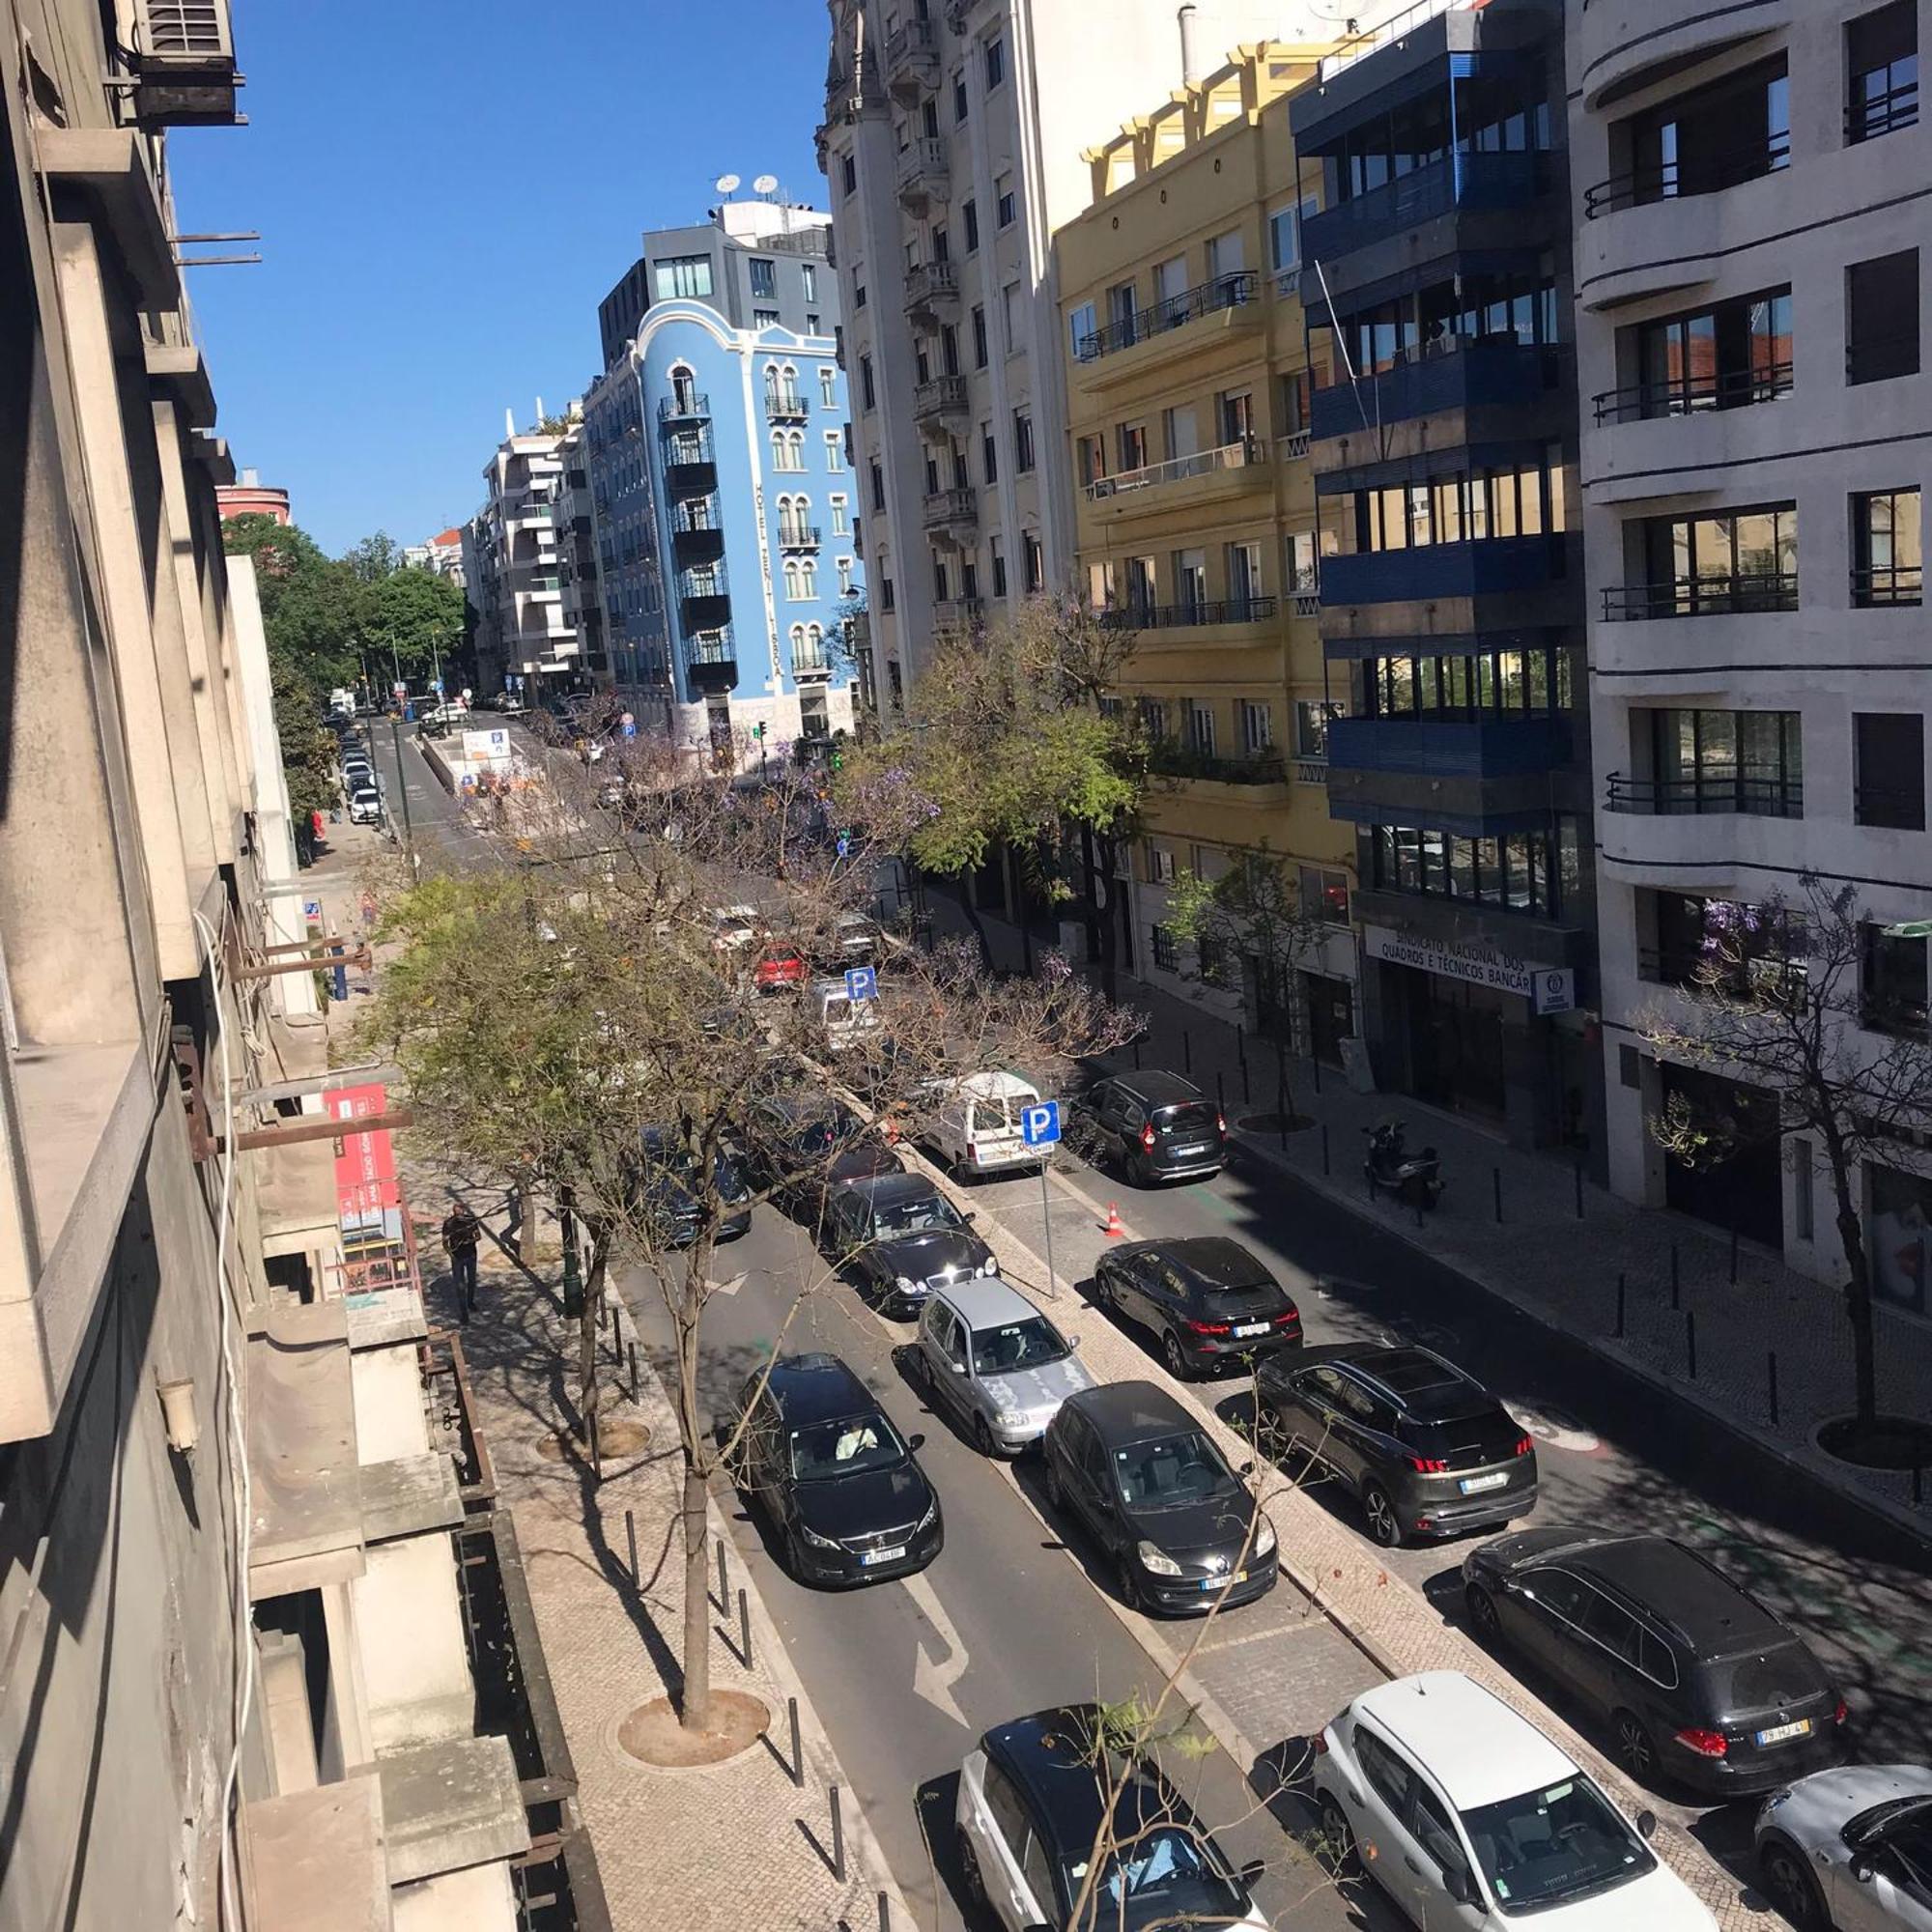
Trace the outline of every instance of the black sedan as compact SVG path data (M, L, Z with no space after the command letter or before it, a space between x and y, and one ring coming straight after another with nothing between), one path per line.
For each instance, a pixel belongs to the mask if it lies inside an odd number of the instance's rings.
M938 1553L945 1540L939 1499L915 1458L923 1437L903 1439L857 1375L841 1359L824 1352L779 1355L765 1379L753 1375L740 1391L737 1414L745 1422L733 1466L740 1488L760 1507L783 1547L787 1566L800 1581L856 1585L907 1575L924 1568Z
M1276 1534L1252 1494L1192 1415L1162 1389L1146 1381L1102 1384L1065 1398L1041 1438L1047 1493L1055 1512L1076 1519L1103 1550L1123 1600L1133 1607L1170 1614L1191 1614L1247 1603L1266 1593L1277 1582Z
M774 1203L810 1227L820 1223L830 1192L848 1182L903 1173L903 1162L882 1134L836 1097L797 1096L774 1097L755 1104L748 1114L743 1141L745 1166L755 1186L769 1191Z
M887 1310L903 1316L917 1312L934 1287L997 1271L992 1252L933 1182L920 1175L898 1174L849 1182L829 1195L820 1238L854 1269L862 1289Z
M688 1247L697 1238L706 1209L695 1181L697 1158L668 1130L648 1129L643 1133L638 1190L643 1215L657 1240L670 1247ZM736 1161L722 1150L715 1157L714 1183L724 1210L715 1233L718 1239L735 1239L749 1232L751 1221L751 1191Z
M1178 1379L1215 1370L1229 1362L1300 1348L1304 1337L1297 1306L1265 1266L1239 1242L1219 1236L1127 1242L1105 1252L1096 1266L1093 1297L1098 1305L1149 1331L1156 1340L1163 1363Z
M1258 1378L1258 1441L1271 1453L1304 1456L1324 1468L1359 1500L1371 1537L1385 1547L1501 1524L1532 1511L1538 1498L1538 1468L1532 1438L1480 1381L1430 1350L1413 1347L1348 1342L1308 1350L1299 1358L1264 1364Z

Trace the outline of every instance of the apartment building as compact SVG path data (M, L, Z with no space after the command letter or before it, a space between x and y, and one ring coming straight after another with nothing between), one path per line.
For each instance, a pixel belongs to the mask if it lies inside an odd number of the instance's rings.
M1378 1085L1492 1122L1519 1145L1601 1144L1601 1057L1594 1015L1591 824L1565 125L1563 10L1549 0L1458 1L1399 15L1387 29L1323 60L1318 85L1296 95L1290 111L1302 169L1320 172L1320 210L1302 220L1300 281L1315 370L1309 422L1320 530L1320 624L1331 689L1347 711L1327 727L1329 808L1357 837L1361 1037Z
M1734 906L1800 895L1803 873L1853 885L1870 931L1862 989L1874 1029L1923 1033L1927 1009L1926 942L1882 930L1925 916L1932 894L1927 824L1921 521L1932 396L1920 333L1932 236L1932 136L1918 119L1917 59L1927 18L1914 0L1876 7L1759 0L1711 13L1628 0L1576 14L1570 36L1582 470L1599 800L1601 941L1611 1183L1622 1193L1736 1226L1825 1280L1842 1272L1822 1163L1805 1142L1757 1144L1718 1168L1695 1174L1665 1158L1645 1124L1678 1094L1751 1117L1776 1101L1657 1055L1640 1035L1646 1012L1673 1010L1710 922ZM1901 1145L1896 1166L1873 1166L1865 1180L1878 1294L1894 1307L1932 1313L1919 1236L1932 1206L1922 1159ZM1874 1030L1853 1051L1884 1045Z
M843 303L846 368L854 389L855 467L865 526L873 683L888 710L937 632L997 618L1029 591L1070 586L1075 552L1070 451L1059 432L1067 407L1051 237L1093 199L1087 147L1190 74L1197 53L1270 33L1319 35L1312 8L1230 0L1112 0L1100 30L1090 9L1014 0L830 0L831 44L819 158L829 183Z
M400 554L404 566L425 569L449 581L460 589L465 587L462 549L463 533L461 527L451 526L419 544L405 547Z
M724 200L705 224L646 233L643 254L600 305L600 332L612 357L584 399L584 429L601 572L619 685L634 691L641 723L752 768L796 743L822 745L854 727L855 676L844 629L865 595L845 378L837 355L839 292L830 255L830 217L780 200Z
M1292 97L1314 80L1322 49L1267 42L1248 45L1131 119L1112 140L1087 150L1092 205L1055 233L1053 252L1066 353L1077 585L1135 637L1125 683L1152 742L1154 778L1122 907L1130 907L1121 957L1149 983L1202 993L1211 1005L1334 1063L1354 1028L1354 951L1349 929L1355 838L1327 810L1326 734L1332 704L1318 618L1316 504L1309 447L1310 376L1297 246L1301 216L1318 206L1320 168L1301 179L1289 119ZM1179 945L1164 922L1177 869L1211 879L1262 849L1296 869L1312 935L1295 963Z
M293 522L287 489L263 483L256 469L243 469L235 482L217 486L216 495L221 516L227 518L249 514L267 515L280 525L287 526Z

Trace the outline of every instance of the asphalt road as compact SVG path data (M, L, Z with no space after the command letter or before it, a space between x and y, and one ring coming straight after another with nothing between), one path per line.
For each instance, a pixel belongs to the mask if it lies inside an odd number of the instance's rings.
M360 720L366 729L393 827L400 841L408 835L424 865L474 865L491 851L490 843L469 825L452 796L435 780L414 741L414 725L394 726L386 717Z

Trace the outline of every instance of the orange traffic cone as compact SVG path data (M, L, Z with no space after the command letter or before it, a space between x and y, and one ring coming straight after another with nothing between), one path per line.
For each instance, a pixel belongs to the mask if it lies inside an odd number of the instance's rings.
M1110 1238L1123 1237L1124 1234L1116 1204L1109 1203L1107 1221L1102 1232Z

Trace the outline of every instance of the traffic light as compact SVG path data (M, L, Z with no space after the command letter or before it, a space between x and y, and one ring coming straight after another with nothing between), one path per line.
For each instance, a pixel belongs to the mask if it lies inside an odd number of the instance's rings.
M831 769L836 772L842 770L844 761L844 755L842 750L835 749L831 755Z
M767 727L765 722L757 722L753 728L753 735L756 741L762 742L766 735Z

